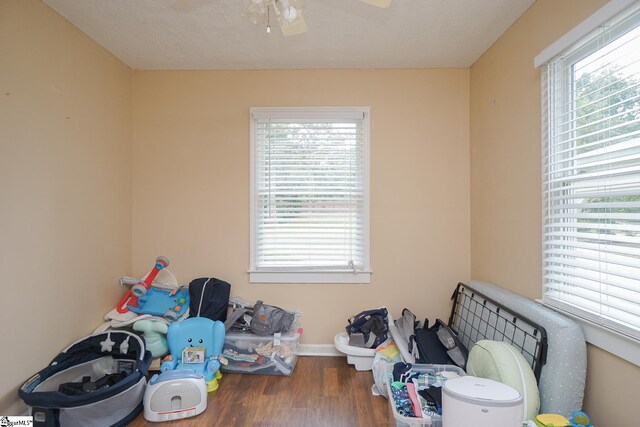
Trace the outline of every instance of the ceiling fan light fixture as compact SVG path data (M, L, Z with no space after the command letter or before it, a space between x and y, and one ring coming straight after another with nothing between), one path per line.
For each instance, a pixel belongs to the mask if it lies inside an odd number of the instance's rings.
M283 19L288 22L292 22L296 20L298 12L294 6L290 5L283 10Z
M264 22L267 33L271 33L271 14L273 13L280 26L284 36L290 36L300 34L307 31L307 27L306 22L302 14L303 0L250 0L249 6L243 11L243 16L247 16L254 25L260 22ZM361 1L378 7L385 8L389 6L391 0L361 0Z

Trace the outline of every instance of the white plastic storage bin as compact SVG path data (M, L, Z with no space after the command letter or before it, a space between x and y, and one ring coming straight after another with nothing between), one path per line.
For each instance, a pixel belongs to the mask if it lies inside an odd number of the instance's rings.
M442 427L442 416L438 415L434 415L428 418L418 418L403 416L397 412L391 389L392 374L394 364L387 364L387 376L388 380L386 386L389 406L397 427L422 427L426 426L433 427ZM466 376L465 371L454 365L422 364L414 364L411 371L421 374L436 374L443 371L455 373L459 376Z
M233 373L279 375L292 375L298 358L298 346L302 329L299 325L295 325L286 333L267 336L259 336L249 332L228 332L225 337L223 355L227 361L227 365L221 365L221 372Z
M521 427L523 422L523 398L517 390L508 385L488 379L470 376L466 376L445 382L442 392L443 404L443 427L464 427L473 425L475 427Z

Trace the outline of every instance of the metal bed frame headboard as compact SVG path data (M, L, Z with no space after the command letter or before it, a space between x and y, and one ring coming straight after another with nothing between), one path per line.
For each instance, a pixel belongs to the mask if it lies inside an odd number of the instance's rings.
M508 342L519 350L525 358L531 365L537 381L539 382L541 370L546 361L548 343L546 330L541 326L525 317L511 311L506 307L460 282L452 295L453 305L448 325L457 333L460 340L470 350L475 342L484 339Z

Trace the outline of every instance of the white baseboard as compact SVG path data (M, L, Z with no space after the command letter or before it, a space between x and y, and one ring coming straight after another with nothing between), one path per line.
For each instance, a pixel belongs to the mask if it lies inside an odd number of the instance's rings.
M340 352L336 349L334 345L330 344L300 344L298 347L298 354L301 356L345 356L345 354Z
M17 399L12 402L7 408L2 410L2 415L13 416L26 416L30 415L28 406L21 400Z

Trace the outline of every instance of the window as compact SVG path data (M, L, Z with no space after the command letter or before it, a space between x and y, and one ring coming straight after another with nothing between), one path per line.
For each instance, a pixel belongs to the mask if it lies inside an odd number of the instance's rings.
M637 3L633 10L628 10L610 20L546 62L543 73L543 113L545 117L543 131L543 299L545 303L633 341L640 342L640 13Z
M251 240L250 281L272 283L369 283L369 108L251 108Z

